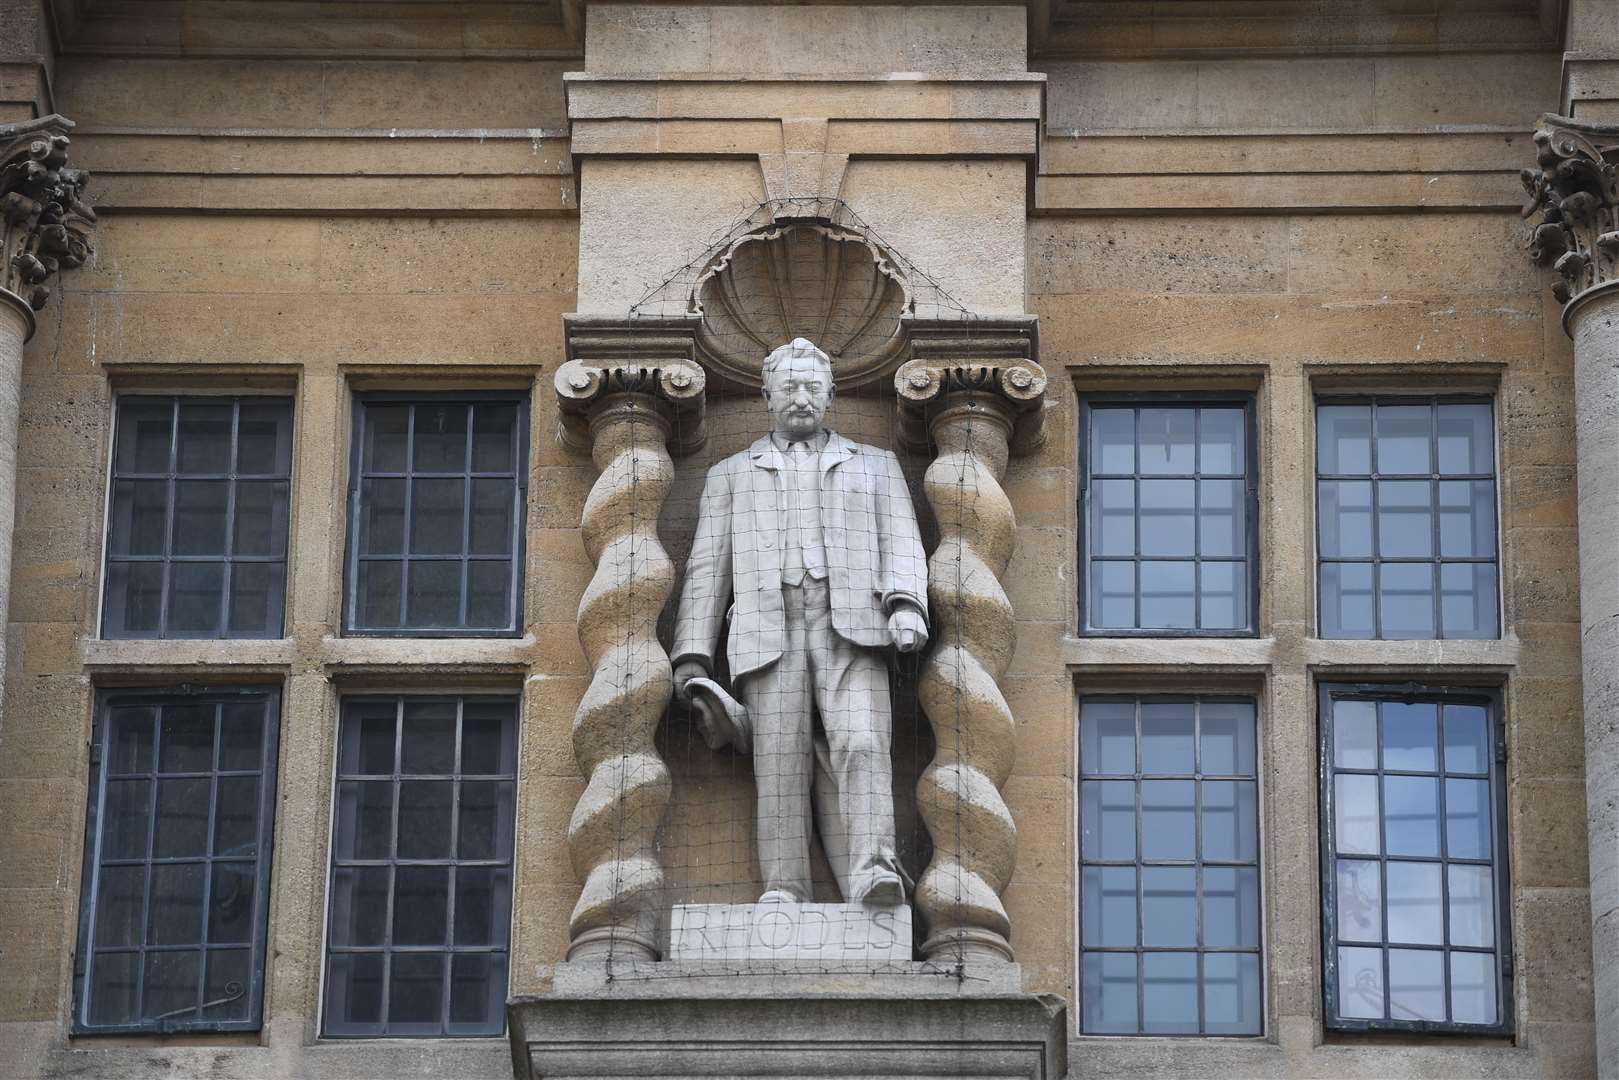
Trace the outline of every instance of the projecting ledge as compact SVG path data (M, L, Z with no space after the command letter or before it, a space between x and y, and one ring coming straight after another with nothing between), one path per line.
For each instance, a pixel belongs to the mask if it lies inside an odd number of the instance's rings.
M559 964L552 993L510 1001L507 1014L518 1080L656 1075L668 1078L749 1077L842 1078L854 1076L1018 1078L1056 1080L1066 1074L1066 1006L1058 996L1020 993L1013 978L976 979L970 969L959 979L930 964L902 965L918 971L853 975L794 973L789 966L772 972L757 963L726 976L666 963L637 965L640 975L617 963L609 981L601 964Z
M1214 638L1192 639L1181 637L1068 637L1063 641L1064 660L1069 670L1084 671L1096 669L1116 670L1120 668L1159 669L1166 671L1200 670L1211 673L1262 674L1271 666L1276 648L1275 638Z

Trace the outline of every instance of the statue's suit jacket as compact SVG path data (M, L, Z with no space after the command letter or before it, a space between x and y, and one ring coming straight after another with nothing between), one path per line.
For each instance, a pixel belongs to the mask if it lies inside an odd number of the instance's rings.
M699 658L712 670L718 635L729 601L733 600L727 656L733 681L769 665L782 655L785 628L782 588L782 546L787 537L777 477L785 462L769 435L718 463L707 474L675 627L673 662ZM820 519L827 564L832 622L836 633L858 645L877 648L893 644L886 620L896 603L909 602L926 616L927 566L909 491L896 457L889 451L849 441L833 431L821 453Z

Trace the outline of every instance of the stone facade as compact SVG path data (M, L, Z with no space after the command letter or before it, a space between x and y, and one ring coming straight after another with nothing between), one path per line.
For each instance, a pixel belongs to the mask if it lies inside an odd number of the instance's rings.
M621 457L643 460L660 498L691 501L705 467L762 434L760 411L679 327L627 343L618 323L737 220L767 200L840 199L938 289L1016 345L912 332L902 356L923 379L896 391L892 366L834 407L834 424L903 453L921 505L928 463L957 452L1001 494L986 517L953 524L935 505L934 561L974 559L1002 655L982 655L984 730L956 762L982 800L986 839L953 850L922 802L935 860L952 858L989 882L988 903L954 914L924 899L917 920L1016 954L981 1002L983 1053L1005 1042L1083 1076L1619 1076L1619 838L1615 837L1614 360L1613 219L1588 240L1610 288L1535 264L1546 200L1526 222L1520 169L1542 169L1539 117L1566 118L1610 165L1619 110L1619 19L1610 0L1468 4L1296 3L936 5L487 2L397 5L0 0L0 119L24 125L59 113L74 124L55 176L93 209L43 248L59 262L32 316L33 267L7 265L0 345L0 568L8 558L0 767L0 1058L19 1076L511 1077L507 1039L341 1041L320 1038L339 700L353 692L500 691L521 697L509 991L590 1028L605 991L579 968L604 926L637 935L659 912L622 886L644 868L696 876L677 856L696 845L745 868L749 838L709 836L703 807L749 799L747 780L708 757L658 758L659 702L636 702L641 772L629 850L591 830L593 783L623 755L580 732L581 703L623 649L654 665L670 642L654 611L676 582L638 579L636 621L592 613L632 532L683 557L693 522L615 519L608 472ZM70 1035L96 692L184 683L280 686L280 754L261 1032L208 1035ZM1509 1037L1328 1032L1324 1024L1317 684L1345 681L1498 688L1503 700L1514 1032ZM1265 1034L1254 1039L1096 1038L1079 1034L1075 710L1080 693L1247 694L1259 703ZM285 635L267 640L105 640L99 633L114 395L268 390L293 396L296 409ZM1502 634L1495 640L1333 641L1315 629L1314 398L1337 394L1482 394L1495 402ZM531 402L521 636L498 638L366 638L342 633L352 401L377 391L520 390ZM1084 394L1236 391L1253 394L1259 534L1257 634L1224 638L1108 638L1078 633L1078 435ZM990 388L995 431L952 428L950 372L1022 363L1046 380L1035 425L1017 387ZM880 985L824 987L816 1016L896 998L893 1038L943 1039L938 1021L888 975ZM736 992L698 982L656 1004L673 1022L712 1023L697 1002ZM650 424L614 424L623 393L657 400ZM788 1015L793 993L772 980L750 1016ZM1061 1053L1027 1033L1066 1007ZM758 1059L814 1027L780 1017ZM915 1076L946 1067L919 1053Z

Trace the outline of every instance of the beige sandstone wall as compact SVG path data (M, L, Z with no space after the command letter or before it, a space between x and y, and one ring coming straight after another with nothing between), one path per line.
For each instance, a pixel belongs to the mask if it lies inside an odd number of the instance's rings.
M1245 689L1260 697L1265 769L1267 1041L1074 1041L1076 1075L1587 1075L1591 1042L1569 353L1546 282L1522 254L1515 171L1530 161L1529 124L1559 96L1555 52L1442 56L1031 62L1050 75L1041 168L1026 186L1013 157L928 166L995 181L979 191L949 175L898 200L894 161L856 161L846 181L854 207L963 300L1041 315L1042 360L1053 377L1045 448L1013 463L1005 483L1019 517L1019 549L1005 582L1019 617L1019 645L1004 686L1018 724L1019 765L1005 793L1020 826L1019 863L1006 899L1028 988L1074 996L1073 689ZM566 853L565 824L582 787L567 732L588 677L573 618L591 569L576 528L592 465L555 445L550 377L560 359L562 312L634 300L764 190L756 159L661 163L663 186L623 182L668 229L654 246L621 229L612 199L576 214L560 73L579 61L63 58L56 105L82 125L74 140L104 207L96 263L65 279L25 357L8 693L0 751L0 1057L45 1069L133 1076L212 1069L225 1076L509 1075L503 1042L314 1046L336 693L345 687L502 686L524 695L512 992L544 990L579 887ZM1376 1040L1321 1046L1313 679L1320 673L1503 683L1508 691L1519 1046L1463 1040ZM286 680L264 1037L66 1041L93 688L230 670L232 678ZM281 386L299 395L288 640L264 643L94 643L111 389ZM1499 643L1334 643L1312 640L1310 396L1316 387L1430 390L1435 383L1497 392L1507 635ZM1253 641L1107 644L1073 638L1074 400L1082 389L1255 388L1261 437L1262 635ZM350 389L407 385L532 387L526 637L502 642L343 641L336 634ZM1021 69L997 23L931 28L887 9L826 39L854 39L887 70ZM626 51L677 73L742 59L791 71L800 51L750 48L759 33L797 34L805 17L787 9L737 31L744 14L720 6L661 54L615 24L587 47L592 68ZM663 744L677 775L670 844L692 852L707 820L726 816L725 877L748 860L746 775L669 729ZM700 469L764 430L754 403L713 404L709 447L681 468L666 514L672 554L683 554ZM833 422L873 443L889 442L883 398L836 405ZM963 275L940 219L983 224L967 256L994 272ZM605 193L630 166L592 159ZM688 856L682 881L695 885L714 852Z

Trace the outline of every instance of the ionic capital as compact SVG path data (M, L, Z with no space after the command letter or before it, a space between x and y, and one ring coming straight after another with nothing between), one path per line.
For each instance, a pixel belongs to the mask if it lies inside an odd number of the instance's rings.
M1537 264L1553 267L1560 275L1552 290L1559 301L1568 304L1590 290L1619 280L1619 125L1590 123L1551 114L1543 115L1533 138L1537 148L1537 168L1522 169L1520 175L1530 200L1521 213L1527 218L1540 214L1529 241L1529 253Z
M917 327L912 330L912 358L894 374L900 409L900 438L909 450L925 452L933 441L934 425L959 414L981 413L993 422L1005 425L1013 453L1025 453L1043 441L1043 401L1048 377L1034 357L1037 345L1034 319L1021 318L984 323L976 321L950 326Z
M702 428L706 380L704 369L688 360L647 360L637 362L569 360L558 368L554 382L561 422L559 431L562 442L573 449L589 453L595 442L594 428L606 419L624 419L619 415L637 412L658 428L661 438L676 453L688 453L701 445L705 436Z
M96 215L82 200L88 172L68 165L69 132L74 124L55 114L32 121L0 125L0 213L4 219L3 249L0 253L0 286L34 310L43 308L51 293L45 281L59 271L81 266L91 253L88 235Z

